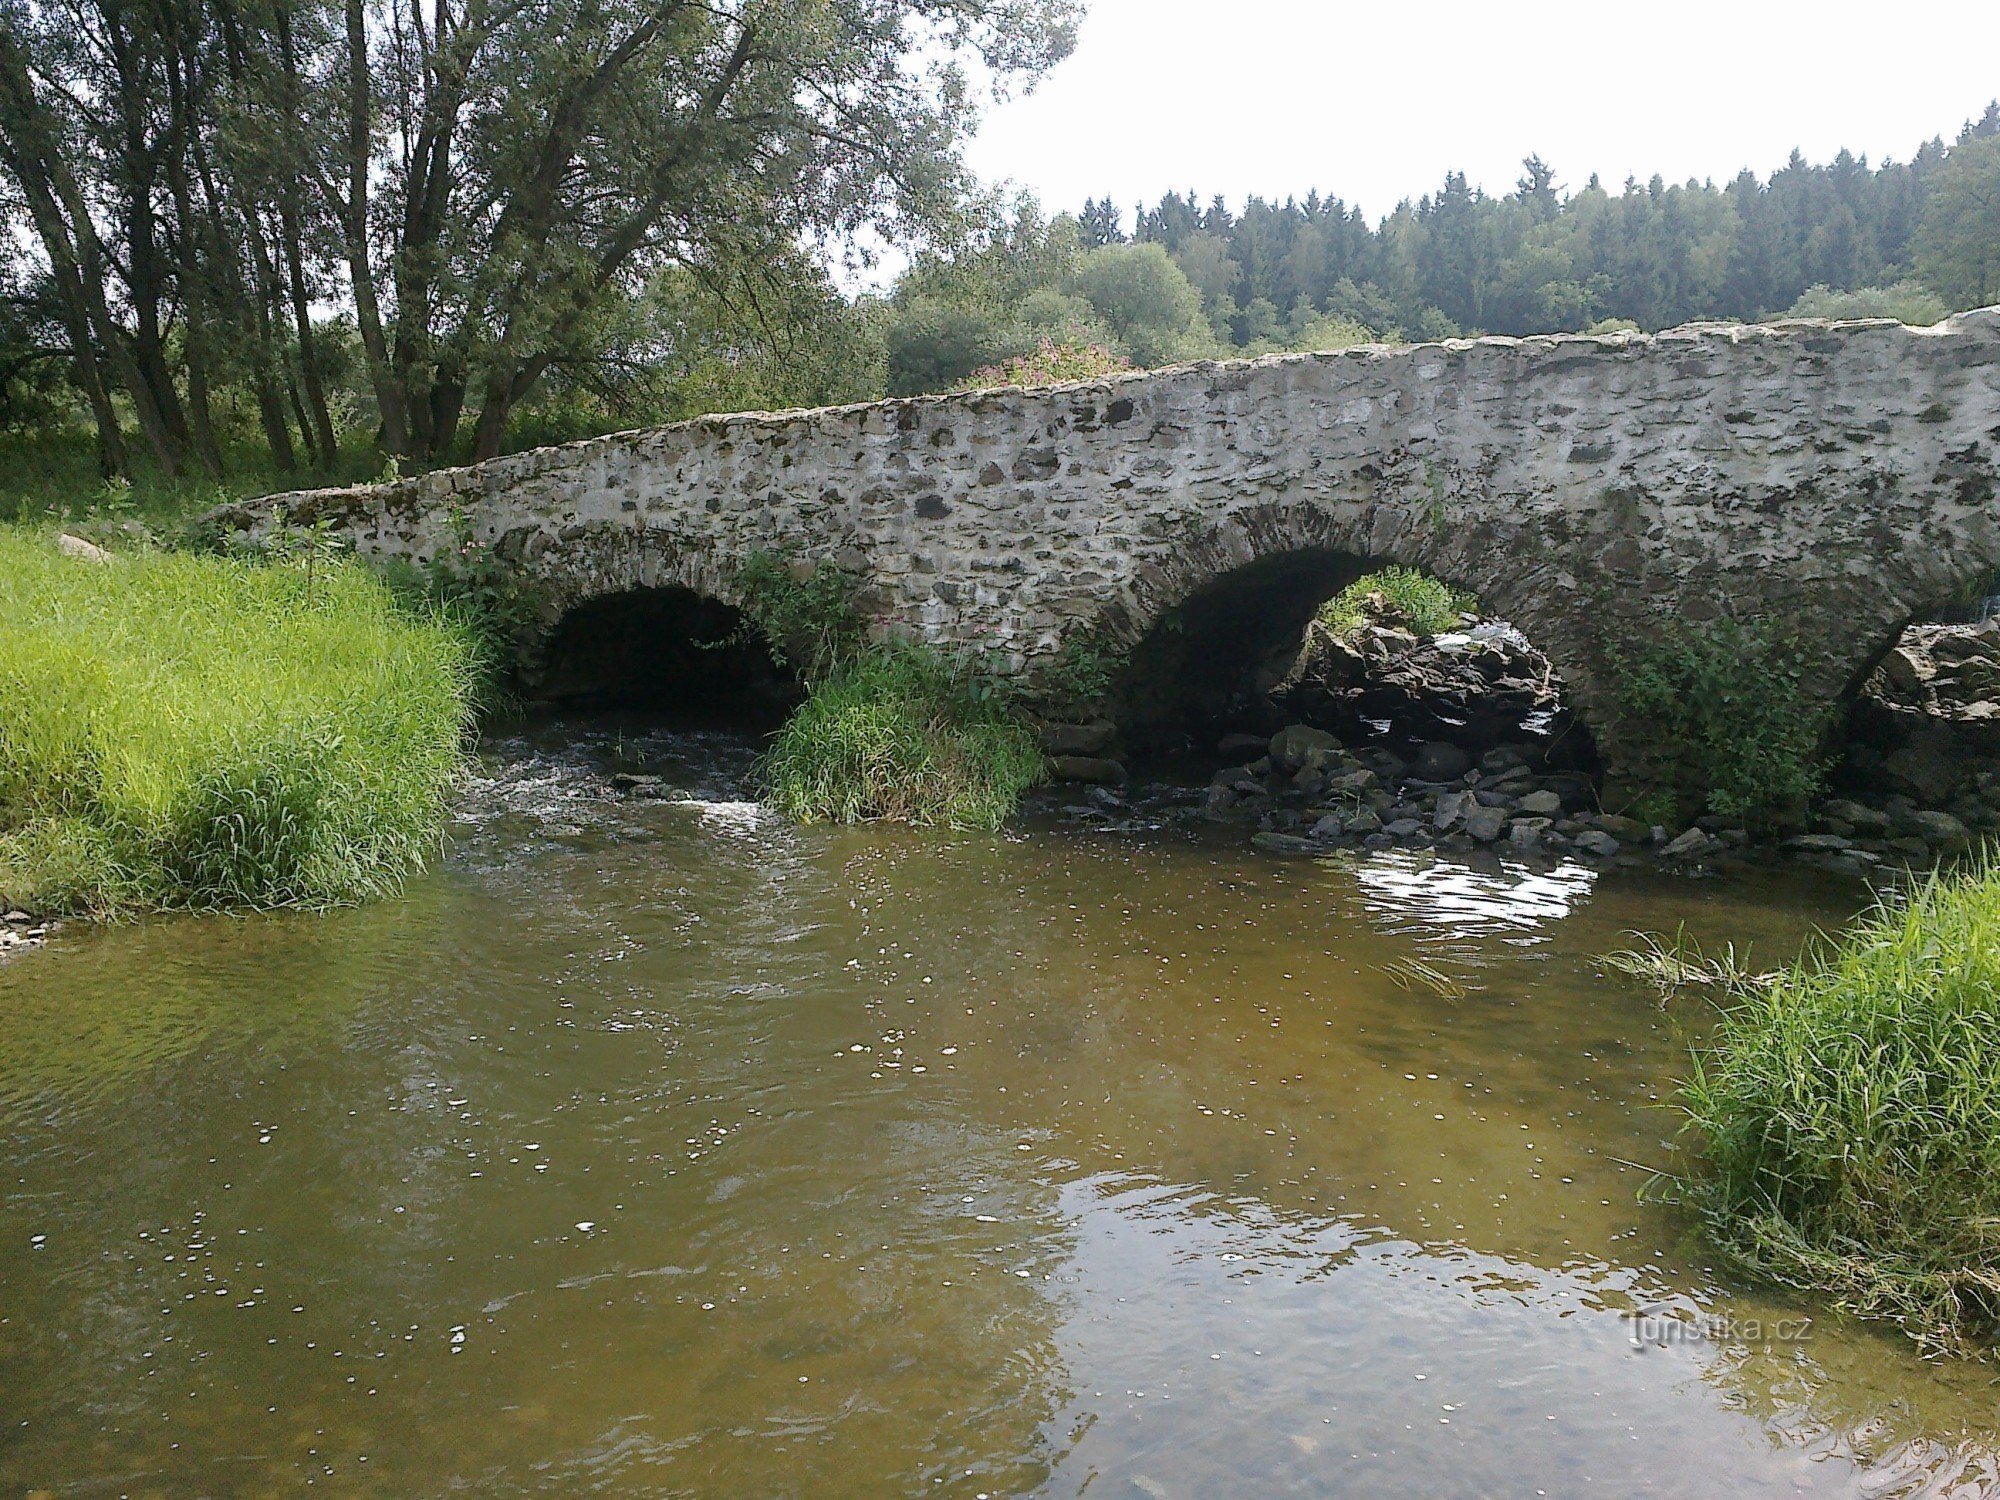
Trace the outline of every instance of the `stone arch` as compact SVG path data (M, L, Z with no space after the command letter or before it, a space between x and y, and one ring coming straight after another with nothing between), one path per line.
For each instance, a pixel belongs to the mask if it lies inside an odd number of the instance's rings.
M1531 531L1488 523L1445 531L1403 507L1379 503L1341 508L1310 503L1273 502L1241 507L1177 541L1158 558L1139 567L1083 634L1116 655L1139 656L1175 614L1264 585L1293 592L1289 600L1268 600L1262 622L1274 645L1288 636L1293 646L1319 603L1359 576L1389 565L1417 570L1476 596L1488 613L1516 625L1561 675L1570 707L1601 753L1606 737L1619 740L1615 704L1604 691L1603 643L1591 629L1588 590L1557 564Z
M2000 624L1978 629L1979 604L2000 593L2000 556L1974 547L1954 556L1932 553L1910 572L1910 589L1886 594L1881 604L1889 618L1855 634L1841 678L1843 686L1830 708L1826 739L1832 791L1859 795L1872 803L1902 795L1919 807L1953 813L1977 831L1993 831L1996 793L2000 791L2000 712L1985 718L1986 707L2000 708Z
M742 610L733 567L720 562L713 548L660 529L586 528L552 539L537 531L502 538L497 547L503 557L512 554L537 587L541 623L520 653L519 676L522 699L537 710L634 710L666 715L692 722L723 722L773 728L798 698L797 684Z

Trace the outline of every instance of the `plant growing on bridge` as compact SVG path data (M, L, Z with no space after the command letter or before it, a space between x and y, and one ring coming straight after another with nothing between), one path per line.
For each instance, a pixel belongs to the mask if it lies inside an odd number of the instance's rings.
M1082 712L1101 704L1111 692L1126 655L1107 646L1093 634L1070 636L1054 664L1045 671L1044 680L1053 706L1061 711Z
M1732 984L1719 1028L1679 1093L1700 1153L1690 1197L1718 1241L1749 1267L1780 1281L1829 1292L1852 1312L1890 1316L1934 1349L2000 1335L2000 868L1989 861L1960 876L1935 875L1901 902L1878 907L1839 945L1825 945L1785 972Z
M1662 820L1706 810L1762 830L1797 822L1823 783L1823 709L1805 696L1799 643L1760 624L1721 620L1698 625L1667 619L1649 637L1624 651L1607 650L1622 707L1649 728L1674 759L1678 782L1664 794L1680 805L1646 809Z
M522 648L543 624L543 597L533 582L478 536L469 513L455 506L448 517L451 541L422 560L386 559L378 564L380 572L400 601L420 615L441 617L464 632L477 646L483 698L504 695L504 683L517 666Z
M790 667L809 683L818 681L856 659L866 645L866 626L854 599L858 581L852 573L827 560L805 568L785 554L757 550L738 566L735 582L744 611L780 663Z
M889 642L866 649L823 678L779 734L763 765L770 801L796 821L850 823L875 819L983 830L998 829L1013 812L1021 794L1041 778L1044 765L1035 737L1017 715L991 674L969 659L954 659L919 643Z

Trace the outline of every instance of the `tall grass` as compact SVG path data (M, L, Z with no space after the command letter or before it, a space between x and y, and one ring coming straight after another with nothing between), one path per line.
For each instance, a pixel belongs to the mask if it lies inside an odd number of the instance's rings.
M1738 987L1680 1096L1701 1146L1693 1197L1717 1239L1747 1265L1777 1280L1826 1291L1858 1314L1892 1316L1932 1348L1951 1348L2000 1335L2000 867L1989 861L1964 874L1934 876L1902 902L1878 908L1839 944L1826 946L1770 982Z
M921 645L897 643L865 649L816 682L808 698L779 733L763 764L770 802L798 822L857 822L877 818L969 829L996 829L1014 812L1021 794L1040 779L1044 765L1033 733L996 698L984 677Z
M1318 618L1339 637L1348 638L1376 616L1373 596L1380 595L1389 612L1403 617L1417 634L1427 637L1457 629L1460 613L1477 608L1474 598L1418 571L1399 567L1391 567L1360 577L1322 605Z
M351 902L392 890L436 848L450 790L464 763L476 650L465 631L400 612L387 589L356 563L334 560L306 569L146 551L95 564L61 556L43 536L0 528L0 901L49 914Z

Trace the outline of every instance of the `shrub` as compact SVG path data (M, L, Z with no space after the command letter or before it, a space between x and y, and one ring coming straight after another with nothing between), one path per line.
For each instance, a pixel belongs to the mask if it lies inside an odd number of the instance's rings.
M460 630L477 648L478 697L488 709L508 703L508 684L520 665L522 649L544 623L544 599L534 584L476 536L471 519L462 509L451 512L452 545L417 563L403 558L381 558L372 565L398 599L413 613L438 619ZM260 543L245 544L270 560L287 561L303 556L310 563L317 530L279 525Z
M354 562L325 557L306 567L143 551L98 566L58 555L41 537L0 530L0 901L48 913L109 914L129 910L345 903L391 891L435 848L468 734L476 648L463 630L400 612L387 588Z
M779 553L756 551L737 568L736 582L746 616L765 640L776 659L811 683L854 659L866 642L865 624L854 601L855 576L829 561L803 568Z
M1824 710L1804 695L1798 644L1761 626L1724 620L1698 626L1670 620L1628 655L1611 655L1622 707L1647 723L1675 759L1676 783L1665 794L1679 806L1650 809L1659 819L1707 810L1761 829L1797 822L1823 783Z
M996 829L1012 814L1022 793L1040 779L1043 767L1035 738L1002 701L990 678L976 668L919 645L898 642L868 649L820 680L777 737L762 766L771 803L795 821L848 823L878 819L970 829Z
M973 371L957 388L967 390L1008 386L1048 386L1067 382L1099 379L1131 369L1131 361L1102 345L1043 337L1034 349Z
M1784 316L1836 320L1851 319L1893 318L1913 326L1928 327L1946 319L1950 310L1941 299L1917 281L1904 280L1888 286L1836 291L1823 284L1812 286L1796 300Z
M1109 648L1093 635L1074 635L1066 642L1062 653L1045 672L1043 684L1051 707L1060 711L1083 712L1099 707L1112 691L1125 660L1124 654Z
M1322 606L1318 618L1339 637L1350 637L1367 623L1379 617L1397 616L1421 636L1430 636L1457 628L1460 614L1477 608L1476 599L1420 572L1399 567L1391 567L1356 579Z
M1715 1237L1746 1265L1781 1281L1828 1292L1857 1314L1891 1316L1932 1347L1953 1347L2000 1333L2000 869L1988 862L1963 876L1934 876L1901 904L1878 908L1839 945L1823 947L1780 976L1735 986L1712 1045L1700 1053L1680 1096L1701 1149L1692 1198Z

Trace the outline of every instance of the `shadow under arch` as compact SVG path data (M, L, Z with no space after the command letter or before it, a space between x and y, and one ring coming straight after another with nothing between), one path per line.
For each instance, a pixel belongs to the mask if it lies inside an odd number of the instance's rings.
M1260 695L1297 654L1306 628L1323 603L1370 570L1367 560L1331 547L1309 547L1258 557L1225 570L1190 590L1134 638L1114 691L1114 709L1128 737L1141 746L1162 747L1183 736L1272 718L1276 713ZM1264 723L1266 733L1282 726Z
M1978 566L1905 616L1901 625L1873 639L1832 706L1825 744L1831 790L1862 799L1905 798L1919 807L1951 812L1975 831L2000 829L2000 568Z
M1145 581L1145 592L1113 606L1102 623L1106 636L1123 645L1123 664L1106 706L1132 747L1145 754L1209 748L1226 731L1269 734L1295 721L1333 730L1351 744L1449 739L1476 753L1505 742L1532 747L1554 767L1596 776L1600 770L1596 738L1563 670L1577 652L1571 633L1545 644L1539 622L1559 614L1487 570L1456 566L1464 560L1450 544L1405 531L1386 548L1345 534L1311 509L1272 508L1237 517L1183 549ZM1475 598L1487 625L1513 625L1526 642L1562 711L1538 714L1525 705L1500 734L1482 714L1456 714L1444 696L1418 714L1315 713L1293 696L1281 703L1272 696L1300 658L1309 627L1325 603L1353 582L1390 567L1413 571Z
M801 687L738 607L679 583L595 595L571 605L544 637L523 673L524 697L530 709L554 713L632 711L690 726L771 729L779 725L801 697Z

